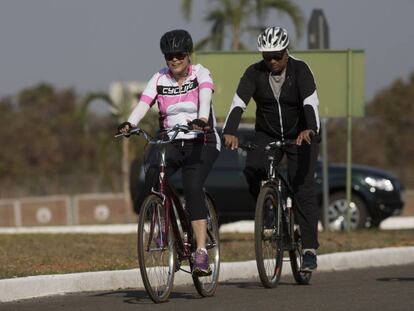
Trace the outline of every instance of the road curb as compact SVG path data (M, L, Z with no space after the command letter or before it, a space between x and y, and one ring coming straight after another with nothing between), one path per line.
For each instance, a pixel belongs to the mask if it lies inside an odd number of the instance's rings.
M86 225L64 226L45 226L23 227L0 227L0 234L70 234L135 234L137 231L137 224L112 224L110 225ZM414 229L414 216L394 216L396 217L391 217L383 221L380 225L380 230L391 230ZM243 220L235 222L224 224L220 227L220 233L254 233L254 220ZM322 226L320 225L318 230L322 231Z
M139 273L139 269L126 270L91 272L56 275L36 276L0 280L0 302L7 302L31 298L78 292L116 290L129 288L142 289L143 285ZM324 271L324 272L377 267L393 265L401 265L414 263L414 247L395 247L391 248L376 249L328 254L318 256L318 271ZM257 273L256 262L254 261L222 263L220 269L220 280L221 282L233 279L257 279ZM191 284L192 280L190 275L180 271L175 277L174 285L180 285ZM287 275L291 273L290 266L287 262L283 265L282 275Z

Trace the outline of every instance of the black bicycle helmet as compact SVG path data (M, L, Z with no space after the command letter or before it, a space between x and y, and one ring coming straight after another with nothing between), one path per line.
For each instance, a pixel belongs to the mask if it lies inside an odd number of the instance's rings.
M191 36L186 30L178 29L179 30L174 30L167 32L161 37L160 42L160 48L163 54L184 52L185 53L192 53L193 48L193 44Z

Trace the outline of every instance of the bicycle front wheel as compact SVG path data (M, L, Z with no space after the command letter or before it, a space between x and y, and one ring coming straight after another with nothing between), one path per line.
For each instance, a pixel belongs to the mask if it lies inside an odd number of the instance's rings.
M220 265L219 231L217 214L216 213L213 203L210 198L206 195L207 217L207 234L206 247L208 254L209 260L209 264L212 271L212 275L201 277L193 274L193 282L198 292L201 296L206 297L213 296L217 288L218 284Z
M173 286L176 255L173 234L170 226L165 231L165 207L161 198L152 194L143 203L139 217L138 228L138 239L137 243L138 253L138 258L141 276L146 290L152 300L157 303L166 301L169 297Z
M283 245L282 210L282 208L279 204L278 191L272 187L266 186L261 189L257 200L255 216L255 252L258 271L260 279L265 288L277 287L280 279L283 261L284 246Z

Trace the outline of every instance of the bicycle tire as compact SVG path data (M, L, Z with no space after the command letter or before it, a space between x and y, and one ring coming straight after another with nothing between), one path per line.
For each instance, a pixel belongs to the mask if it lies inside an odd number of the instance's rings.
M296 282L301 285L305 285L309 284L312 274L311 272L303 272L300 270L302 263L303 253L301 236L299 228L297 228L294 232L294 244L295 248L294 249L289 251L290 262L293 275Z
M277 286L279 282L282 270L284 249L283 240L282 207L280 206L279 193L271 186L263 186L260 192L257 200L255 216L255 251L257 267L260 279L264 287L268 288L272 288ZM271 219L272 215L274 219Z
M213 273L209 276L199 277L201 276L192 275L194 285L197 291L201 296L205 297L209 297L214 295L218 285L219 274L220 268L220 244L219 233L218 218L212 200L206 195L207 217L207 235L206 248L208 253L209 259L209 263ZM190 260L190 265L192 270L192 260Z
M141 276L146 290L151 299L156 303L167 301L170 295L173 286L175 270L176 253L173 233L170 225L168 228L168 236L165 236L165 227L165 207L161 198L151 193L144 201L140 212L138 224L138 238L137 242L138 258ZM168 244L165 248L166 237L168 240Z

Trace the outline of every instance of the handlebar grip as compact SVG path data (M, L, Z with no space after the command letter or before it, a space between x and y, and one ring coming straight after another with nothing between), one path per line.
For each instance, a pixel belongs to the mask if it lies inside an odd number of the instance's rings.
M245 143L239 144L239 148L241 148L243 150L247 151L251 151L257 148L258 146L255 144L251 142L249 142Z

